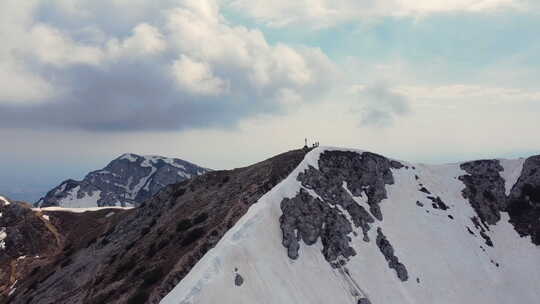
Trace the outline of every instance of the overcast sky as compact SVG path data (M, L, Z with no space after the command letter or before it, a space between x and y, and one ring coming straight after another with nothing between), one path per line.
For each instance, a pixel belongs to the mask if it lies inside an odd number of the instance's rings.
M322 145L354 147L414 162L440 163L479 158L528 156L540 152L540 31L540 4L535 0L271 0L1 0L0 6L0 193L31 199L66 178L82 178L86 172L103 167L110 160L125 152L177 157L214 169L243 166L302 145L305 137L319 141Z

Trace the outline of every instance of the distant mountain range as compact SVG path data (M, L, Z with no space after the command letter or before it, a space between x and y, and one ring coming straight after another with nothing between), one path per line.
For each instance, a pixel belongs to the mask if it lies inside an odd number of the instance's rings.
M105 168L91 172L81 181L70 179L66 180L51 190L34 204L37 207L47 207L51 206L72 207L121 206L134 206L151 197L165 186L205 173L210 170L180 159L157 156L142 156L134 154L124 154L109 163Z

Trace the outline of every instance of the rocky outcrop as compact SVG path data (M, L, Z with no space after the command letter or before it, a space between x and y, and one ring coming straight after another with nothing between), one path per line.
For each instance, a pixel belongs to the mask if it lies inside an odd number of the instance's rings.
M298 259L299 241L303 240L306 245L312 245L320 238L323 245L323 253L327 261L334 263L341 257L346 259L356 254L354 250L349 244L352 239L348 236L352 231L351 224L344 215L335 207L331 207L326 203L317 198L313 198L306 190L301 189L299 193L292 199L285 198L281 203L281 207L283 214L280 218L280 223L283 234L283 245L286 247L289 258L294 259Z
M156 156L141 156L133 154L125 154L111 162L103 169L91 172L81 181L69 179L63 182L49 192L34 205L38 207L58 206L73 207L118 206L125 206L136 205L154 195L164 187L204 173L209 170L180 159L168 158Z
M465 185L463 192L463 196L468 199L471 205L477 213L481 221L490 225L496 224L500 219L500 211L505 210L507 203L507 199L505 193L505 181L499 174L503 169L498 160L480 160L476 161L464 163L460 167L469 174L458 177Z
M540 155L529 158L525 160L521 174L516 183L512 188L508 200L508 205L506 209L510 217L510 221L514 226L517 232L522 236L531 236L532 242L537 245L540 245Z
M281 203L282 215L279 219L283 236L283 244L287 249L288 256L292 259L298 258L299 240L308 245L313 245L320 237L323 247L323 253L326 260L334 267L339 267L357 253L350 245L353 225L362 229L364 241L369 242L368 232L376 219L383 220L379 204L387 195L385 185L395 183L391 170L404 167L398 162L392 161L382 156L367 152L361 153L337 151L326 151L319 156L318 169L310 166L306 171L300 173L297 178L305 189L301 189L297 195L291 199L285 198ZM355 200L363 199L369 207L369 212Z
M486 231L490 226L495 224L501 219L500 212L507 212L510 218L510 222L521 236L530 236L533 244L540 245L540 156L532 156L525 160L520 176L507 197L505 193L505 180L499 175L503 169L498 160L483 160L465 163L460 166L469 174L458 177L466 185L462 195L468 199L481 221L483 226L473 220L475 226L481 230L480 235L485 239L487 246L494 246Z
M397 169L403 167L400 163L376 154L367 152L362 153L338 151L326 151L319 158L319 171L312 167L303 173L299 174L298 179L306 189L312 189L324 200L333 205L339 205L350 213L356 226L363 226L363 222L370 222L374 220L366 213L364 208L354 202L351 196L358 197L365 197L370 208L370 212L377 220L382 220L382 215L378 204L387 197L385 185L395 183L390 168ZM347 190L342 186L346 183Z
M377 228L377 234L376 243L380 251L383 255L388 263L388 266L392 269L394 269L398 278L402 281L408 281L408 272L404 264L401 263L396 255L395 255L393 246L391 244L383 233L381 228Z
M239 274L237 274L239 273L235 274L235 279L234 281L236 286L240 286L242 285L244 281L243 277Z

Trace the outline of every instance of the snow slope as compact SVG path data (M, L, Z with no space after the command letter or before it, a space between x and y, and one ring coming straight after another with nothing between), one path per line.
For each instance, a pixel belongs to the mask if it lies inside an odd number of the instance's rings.
M166 304L209 303L352 303L369 303L359 299L368 299L373 304L409 303L413 304L500 303L537 304L540 300L540 247L534 246L529 237L520 237L508 220L508 215L502 212L502 219L487 232L495 247L487 246L470 219L477 215L470 204L462 195L464 184L457 178L467 173L460 169L460 164L438 165L417 165L400 162L407 167L391 170L396 183L385 186L389 197L380 203L384 220L374 222L368 234L371 241L362 241L362 232L358 227L350 234L352 246L357 253L343 267L332 268L321 252L323 246L320 239L311 247L300 241L299 258L295 260L290 259L282 242L282 232L279 219L282 214L280 204L283 198L293 198L303 188L296 176L311 166L318 168L319 155L324 151L338 149L320 147L309 152L302 163L284 180L261 198L194 267L188 274L160 303ZM408 281L399 280L394 270L389 268L388 263L376 244L377 228L381 228L394 249L394 253L408 269ZM504 169L501 175L505 180L507 193L519 176L524 160L505 160L500 162ZM449 206L449 210L435 209L425 192L419 191L420 183ZM366 203L358 196L355 200L359 205ZM313 196L317 196L312 190L306 189ZM348 217L347 211L339 209Z
M103 210L128 210L134 208L132 207L107 206L109 207L94 207L84 208L74 207L70 208L62 207L52 207L36 208L31 209L38 212L41 211L59 211L63 212L80 213L96 211Z

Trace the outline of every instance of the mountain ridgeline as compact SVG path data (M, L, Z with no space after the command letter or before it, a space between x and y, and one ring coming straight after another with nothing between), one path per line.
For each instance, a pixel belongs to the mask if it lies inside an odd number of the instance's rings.
M0 225L4 234L4 248L0 250L1 271L0 276L0 303L161 303L165 304L256 303L338 303L351 304L514 303L537 304L540 294L540 156L511 160L484 160L444 165L413 164L358 150L319 147L314 149L293 150L248 167L225 171L212 171L165 187L132 210L108 209L77 214L65 211L15 211L16 203L0 205ZM26 223L11 216L15 212L25 214L37 237L56 240L50 244L36 241L34 246L17 246Z
M112 161L103 169L91 172L81 181L68 179L50 191L42 198L35 203L35 207L48 207L53 206L70 207L133 206L151 197L164 187L207 172L207 169L180 159L155 156L141 156L133 154L125 154Z

